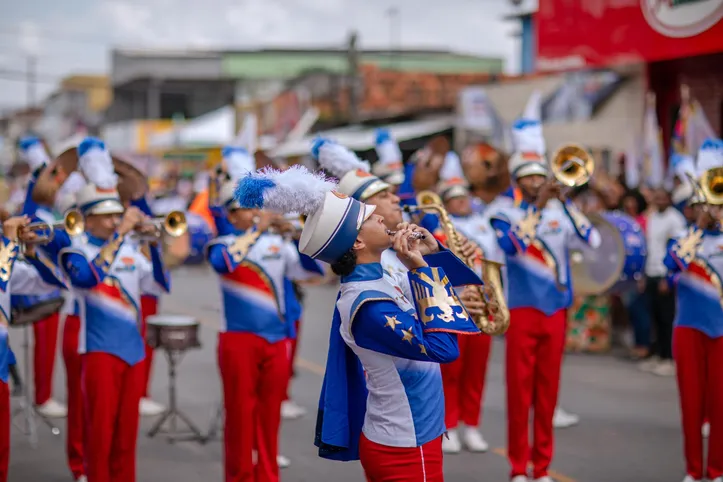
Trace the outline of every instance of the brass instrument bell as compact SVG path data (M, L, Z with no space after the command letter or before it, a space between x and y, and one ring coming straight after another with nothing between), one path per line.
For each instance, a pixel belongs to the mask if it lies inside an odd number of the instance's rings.
M716 205L723 205L723 167L716 167L707 170L701 175L699 185L701 191L707 204Z
M576 144L566 144L557 149L551 160L551 169L554 176L559 182L568 187L579 187L585 185L591 178L595 167L595 163L593 158L586 149Z
M173 211L166 215L155 218L148 222L143 223L141 226L146 226L150 225L156 228L155 232L153 234L145 235L141 235L142 239L155 240L160 239L164 233L174 238L182 236L187 231L188 226L185 214L181 211Z
M31 242L24 242L24 244L46 244L52 241L54 237L54 230L58 229L66 231L71 236L76 236L82 233L85 227L82 214L76 210L71 210L65 216L63 220L52 223L42 222L42 221L30 223L20 229L20 233L37 233L37 238Z

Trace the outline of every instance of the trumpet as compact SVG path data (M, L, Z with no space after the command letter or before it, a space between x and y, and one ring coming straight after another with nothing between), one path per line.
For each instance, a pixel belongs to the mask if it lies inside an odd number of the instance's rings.
M150 221L145 222L136 227L136 232L149 226L155 229L150 233L135 233L138 239L150 241L159 241L164 234L173 237L179 237L186 233L188 226L185 214L181 211L173 211L166 215L154 218Z
M32 241L22 241L23 244L42 245L50 243L54 238L54 234L55 230L64 230L71 236L76 236L80 234L84 231L84 221L81 213L76 210L71 210L65 215L64 219L53 223L41 222L33 222L21 228L19 232L19 236L22 240L24 234L34 233L38 236Z
M566 144L557 149L552 158L551 165L551 169L554 176L559 182L568 187L574 188L582 186L589 182L594 171L595 165L593 157L582 147L576 144Z

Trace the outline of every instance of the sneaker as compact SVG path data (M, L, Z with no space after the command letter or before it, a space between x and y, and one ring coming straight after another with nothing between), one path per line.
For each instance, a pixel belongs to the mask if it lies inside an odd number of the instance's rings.
M38 406L37 409L40 414L47 418L63 418L67 417L67 407L64 405L52 399L50 399L43 404Z
M671 377L676 374L675 363L671 360L665 360L658 363L659 364L651 371L656 375L664 377Z
M548 476L544 476L534 480L534 482L553 482L553 479Z
M292 420L297 419L303 417L307 413L306 409L298 405L292 400L285 400L281 406L281 417L286 420Z
M723 482L723 477L718 477L712 480L710 481L713 482Z
M88 478L84 475L82 475L76 479L76 482L88 482L87 479Z
M148 398L141 398L139 405L139 412L141 416L156 416L162 414L166 409L163 405Z
M703 424L701 432L702 432L702 436L706 438L709 437L710 431L710 424L706 422L706 423ZM712 482L716 482L715 480Z
M565 411L561 407L556 407L555 412L553 418L553 427L558 429L567 428L575 425L579 423L579 415L571 414Z
M282 455L278 454L280 455L277 455L277 463L279 468L282 469L288 468L290 465L290 460L286 457Z
M520 475L513 477L511 480L511 482L529 482L529 479L524 475Z
M648 359L638 363L637 367L642 371L647 372L652 372L657 366L660 362L660 358L657 356L652 356L648 358Z
M697 480L692 477L693 476L687 475L683 480L683 482L702 482L702 480ZM715 482L719 481L719 479L715 479L715 480L711 482Z
M442 451L445 453L455 454L461 452L461 444L458 433L456 429L452 429L447 432L447 437L443 437L442 442Z
M480 453L488 451L489 447L488 443L484 439L482 435L478 430L477 427L466 427L463 433L463 441L468 451L476 453Z

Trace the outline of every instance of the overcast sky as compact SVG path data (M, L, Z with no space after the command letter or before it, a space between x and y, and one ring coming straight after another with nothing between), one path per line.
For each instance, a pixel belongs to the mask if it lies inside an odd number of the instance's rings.
M102 73L108 70L108 50L114 46L150 48L244 48L270 46L299 47L338 44L344 42L349 29L358 29L362 47L390 47L391 25L387 10L394 6L399 13L397 38L403 47L441 47L458 51L499 56L505 59L507 72L515 72L518 64L517 41L510 35L518 26L500 19L513 10L509 0L146 0L13 0L0 2L0 108L26 105L29 90L24 80L27 54L37 55L37 100L41 100L54 89L60 77L73 73Z

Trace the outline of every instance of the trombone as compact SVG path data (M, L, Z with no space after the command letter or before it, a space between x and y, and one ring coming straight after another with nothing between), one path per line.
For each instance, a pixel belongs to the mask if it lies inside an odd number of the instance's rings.
M572 188L581 187L589 182L594 171L595 165L593 157L582 147L576 144L565 144L558 148L552 157L551 168L553 174L557 181L566 186Z
M22 238L23 234L34 233L38 236L30 242L22 241L23 244L42 245L50 243L54 238L54 234L55 230L64 230L71 236L76 236L81 234L84 230L84 221L81 213L76 210L71 210L65 215L64 219L53 223L49 223L41 221L31 223L19 229L19 237Z
M136 233L135 237L140 240L155 241L160 240L164 233L169 236L174 237L179 237L186 233L188 226L185 214L181 211L173 211L164 216L155 217L150 221L145 222L136 227L136 231L149 226L155 229L150 233Z

